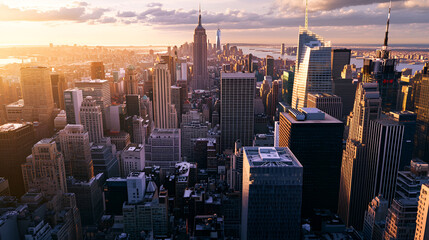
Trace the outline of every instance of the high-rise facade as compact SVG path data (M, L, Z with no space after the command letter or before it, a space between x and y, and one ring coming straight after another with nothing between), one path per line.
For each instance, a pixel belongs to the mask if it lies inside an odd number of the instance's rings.
M427 63L423 69L421 82L418 87L416 94L415 105L415 111L417 115L417 126L415 138L415 155L420 158L425 160L429 160L429 102L426 100L429 99L429 63Z
M125 73L125 77L124 79L126 94L138 94L138 82L137 77L135 71L135 67L131 65L129 66L128 66Z
M307 106L307 93L332 93L331 66L331 46L330 42L326 42L320 37L306 29L300 29L298 52L297 59L298 57L297 71L294 82L292 100L292 107L298 109Z
M198 25L195 30L194 36L193 51L193 76L191 85L193 90L202 89L209 89L209 79L207 65L207 38L206 31L203 27L201 21L201 9L199 13L199 18Z
M145 150L143 145L139 144L130 144L124 149L123 149L120 155L120 166L121 176L124 177L128 176L131 172L138 171L143 171L145 166Z
M411 162L410 170L406 171L399 171L397 181L395 197L389 209L387 214L384 235L384 240L402 240L413 239L415 234L419 195L422 184L429 183L429 164L418 159L413 159Z
M421 188L420 196L419 198L417 215L416 226L415 235L414 240L422 240L429 239L429 184L423 184Z
M154 74L154 115L155 127L160 128L169 129L167 128L172 128L174 124L171 120L171 115L170 117L171 111L171 76L167 64L160 63L155 65Z
M61 150L64 156L65 164L66 176L73 176L75 179L83 181L88 181L92 179L94 175L93 164L91 156L91 151L90 147L89 134L82 125L74 125L68 124L64 129L60 131L59 135Z
M64 159L60 151L58 151L56 142L52 139L43 139L35 144L32 149L32 155L28 156L26 164L22 164L22 170L24 182L27 191L30 189L37 189L46 195L51 196L58 194L66 193L67 191L66 176L64 163Z
M368 204L374 196L368 196L366 186L366 174L368 166L366 151L367 136L368 134L370 121L380 118L381 112L381 99L379 93L377 84L369 83L360 83L357 89L352 118L350 119L349 134L346 144L346 148L343 152L342 160L340 184L338 204L338 214L347 226L352 226L361 231L363 222L365 210Z
M67 87L67 83L65 82L65 78L64 74L57 73L53 73L50 75L51 79L51 83L53 96L54 102L55 103L57 108L64 109L64 91L65 91Z
M91 62L90 70L91 74L91 79L105 79L105 71L103 62Z
M373 240L377 240L375 239L381 240L383 236L384 230L384 226L386 219L386 215L388 210L389 202L385 199L384 199L382 195L378 195L368 204L368 209L365 213L364 223L363 230L364 239Z
M89 142L100 143L104 136L103 129L102 113L99 105L97 105L96 101L91 98L93 97L87 96L83 101L80 110L80 115L81 123L85 128L89 135Z
M229 149L233 149L236 140L240 139L244 147L245 146L251 146L254 136L254 102L256 79L254 73L221 73L221 122L221 150Z
M49 69L45 67L25 67L21 69L21 86L24 103L24 107L22 111L24 121L38 121L46 123L49 123L53 118L54 101L53 98L51 81Z
M307 107L312 108L317 108L321 110L335 118L339 120L342 120L343 112L342 114L343 106L343 105L341 97L332 94L326 93L308 93Z
M301 208L302 181L303 167L298 160L288 148L259 147L243 147L243 168L241 226L241 239L286 239L291 240L300 238Z
M31 148L36 140L33 125L28 123L16 124L18 123L9 123L0 126L0 176L5 177L9 181L10 191L10 195L18 197L25 193L23 177L20 165L26 163L26 157L31 154Z
M68 125L69 124L80 124L80 110L83 100L82 90L76 88L74 89L69 89L65 90L64 95L64 101L67 120Z
M303 108L301 112L295 109L291 109L288 113L282 112L280 116L279 147L288 147L300 161L304 168L303 183L303 212L303 217L311 216L313 209L329 209L334 212L337 210L338 198L338 193L341 169L342 143L343 131L344 127L342 122L316 108Z
M221 51L221 31L218 26L216 37L216 49L217 51Z
M351 49L332 49L331 58L331 59L332 79L337 79L341 78L341 73L343 70L345 65L349 65L350 63L351 53Z
M181 129L154 129L149 137L145 146L146 166L161 166L161 171L173 173L176 165L181 159Z

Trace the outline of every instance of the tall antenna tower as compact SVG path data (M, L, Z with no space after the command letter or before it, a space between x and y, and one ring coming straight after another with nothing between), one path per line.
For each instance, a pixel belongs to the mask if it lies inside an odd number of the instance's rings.
M305 28L308 29L308 0L306 0L306 4L305 15Z
M389 27L390 23L391 11L392 1L390 1L388 16L386 28L385 38L384 41L383 50L386 50L388 46L388 39Z

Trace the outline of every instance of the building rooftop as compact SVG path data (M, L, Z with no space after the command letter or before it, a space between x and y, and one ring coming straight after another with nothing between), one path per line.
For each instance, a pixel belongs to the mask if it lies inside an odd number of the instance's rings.
M100 83L105 83L109 82L107 80L99 79L83 79L80 81L75 82L78 83L95 83L93 84Z
M222 72L221 74L221 78L227 78L229 79L234 78L238 79L247 78L255 78L255 73L244 73L240 72L234 73L228 73Z
M15 107L24 107L24 101L23 99L19 99L18 101L11 103L7 105L8 108Z
M7 123L0 126L0 132L7 132L16 130L25 126L29 124L26 123Z
M243 150L245 155L248 160L251 167L302 167L301 163L298 160L288 148L260 147L244 147Z
M130 144L128 145L127 145L123 151L134 152L139 152L143 150L144 148L145 147L141 144Z
M308 113L312 115L316 113L310 108L303 108L301 113L299 110L294 109L290 109L287 113L285 112L279 113L282 115L287 118L288 121L294 124L308 124L312 123L325 124L343 124L342 122L335 118L321 111L324 115L324 119L312 119L314 118L308 119L306 116ZM318 110L316 111L320 111L319 109L315 108L313 108Z

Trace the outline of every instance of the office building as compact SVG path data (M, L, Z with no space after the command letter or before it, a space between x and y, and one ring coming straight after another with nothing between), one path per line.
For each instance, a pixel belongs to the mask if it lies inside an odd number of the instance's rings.
M83 98L90 96L96 101L97 105L99 105L101 110L103 114L103 125L105 128L106 124L106 120L105 112L108 107L111 106L111 95L109 82L106 80L95 79L97 80L84 80L76 82L75 83L75 87L83 91L82 92Z
M330 42L326 42L321 39L316 41L311 41L307 43L303 44L303 55L300 55L299 65L298 66L294 81L292 100L292 107L299 109L307 106L307 93L332 93L331 67L330 63L331 59L331 51ZM305 33L310 33L307 29Z
M23 117L24 121L30 121L28 122L36 121L43 122L47 124L54 119L52 113L53 113L54 105L50 75L49 69L45 67L25 67L21 69L21 87L23 99L24 100Z
M359 83L356 95L352 117L349 121L349 133L346 144L346 148L343 152L341 170L341 177L338 204L338 214L347 226L352 226L356 229L361 230L364 218L364 213L368 204L374 196L368 195L369 192L367 188L366 173L368 168L367 151L366 147L370 123L373 120L379 119L381 115L381 99L379 93L377 84L369 83Z
M129 116L141 116L141 100L140 95L134 94L132 95L126 95L126 115Z
M186 157L186 161L191 162L193 162L193 157L192 155L194 147L191 142L191 139L198 138L202 138L207 137L207 136L209 129L209 125L208 123L192 122L193 123L186 124L182 124L181 129L181 147L182 157Z
M119 163L116 157L116 146L109 143L100 143L98 144L93 144L91 147L91 157L93 161L94 171L94 176L102 172L106 178L116 177L120 176L119 167Z
M429 237L429 223L428 219L429 215L429 184L423 184L421 188L421 190L418 203L418 209L417 214L416 227L414 239L417 240L421 240L428 239Z
M32 149L32 154L27 157L25 164L22 164L22 172L26 193L31 189L36 189L45 195L50 196L67 192L66 175L65 170L64 159L61 153L57 148L57 143L52 139L43 139L35 144Z
M301 112L295 109L291 109L288 113L281 113L280 118L280 132L279 147L288 147L300 161L304 168L303 181L303 195L302 199L303 213L304 217L310 216L315 208L320 209L329 209L332 211L337 211L339 182L340 182L341 165L343 126L342 122L316 108L303 108Z
M302 181L303 167L297 159L288 148L259 147L243 147L243 170L241 224L242 224L241 239L300 239L301 217L301 207Z
M218 26L216 37L216 49L217 51L221 51L221 31Z
M161 171L164 173L168 172L173 173L175 170L175 164L181 161L181 129L154 129L149 137L145 146L146 162L146 166L152 167L153 166L157 166L161 167Z
M125 92L127 95L130 94L138 94L138 82L137 77L135 71L135 67L131 65L129 66L128 66L125 72L124 85L125 83Z
M199 16L198 25L195 29L193 47L193 76L191 84L193 90L201 89L205 90L209 88L209 79L207 65L207 37L206 32L202 25L201 20L201 10L200 8Z
M358 84L358 80L348 79L344 79L340 78L338 79L333 79L332 83L333 93L335 95L341 98L342 103L343 107L342 111L343 115L342 118L349 115L351 111L353 111L355 96Z
M64 129L59 132L59 136L61 148L64 158L66 174L68 176L72 176L76 179L82 181L88 181L92 179L94 175L93 164L91 156L90 143L89 139L89 135L82 125L76 125L68 124Z
M105 71L103 62L91 62L90 70L91 74L91 79L105 79Z
M418 202L420 191L422 185L429 182L429 164L418 159L413 159L411 162L410 170L404 171L399 171L397 181L395 197L388 211L385 228L384 239L389 240L400 240L413 239L415 234L418 206Z
M154 95L154 120L156 128L170 128L175 124L171 120L171 77L170 73L168 69L168 64L160 63L155 65L154 74L154 90L153 88Z
M221 132L222 132L221 139L221 147L222 151L226 149L233 149L236 140L240 139L244 147L245 146L251 146L253 140L254 122L254 102L256 78L254 73L222 73L221 76Z
M267 56L265 60L266 60L265 65L265 76L270 76L273 80L274 76L274 58L271 56Z
M82 221L82 226L96 225L101 218L103 214L104 210L104 204L102 190L103 192L103 182L102 184L104 178L103 174L99 174L87 181L80 181L72 177L67 177L67 188L69 193L74 193L76 197L76 201L80 214Z
M281 77L282 83L282 101L286 102L289 105L291 105L292 101L292 96L294 81L294 72L292 71L283 71L283 73Z
M145 167L145 150L143 145L139 144L130 144L124 148L120 154L120 166L121 176L124 177L128 176L130 172L139 171L143 171Z
M382 240L388 207L388 200L384 199L382 195L378 195L368 204L368 209L365 213L364 223L363 230L364 239L368 239L375 240L377 239Z
M331 61L332 77L333 79L337 79L341 78L341 73L343 70L345 65L349 65L350 63L351 53L351 49L332 49L331 56Z
M312 108L317 108L326 113L339 120L342 120L343 115L342 111L343 109L343 105L341 97L328 93L308 93L307 107Z
M8 123L0 126L0 176L5 178L9 181L10 195L19 197L25 193L23 177L20 165L26 163L26 157L31 154L31 149L36 140L33 125L29 123L24 123L20 124L14 123Z
M67 123L70 124L80 124L80 110L83 100L82 90L76 88L74 89L68 89L64 91L64 102L67 119Z
M104 186L105 208L106 206L105 214L114 215L121 215L122 213L122 209L123 203L127 201L128 200L127 187L127 179L125 178L120 178L117 177L113 178L108 178L105 183Z
M52 89L53 99L56 106L56 108L65 109L64 102L64 92L67 88L67 83L66 83L64 74L56 73L52 73L50 76Z
M421 82L416 90L415 105L415 111L417 115L417 126L415 138L415 155L420 158L425 160L429 159L429 104L427 100L429 97L429 63L427 63L423 69Z
M83 101L80 110L80 115L81 123L85 129L88 133L90 142L100 143L104 137L103 128L103 124L101 108L91 96L87 96Z
M128 203L133 204L141 202L145 199L144 198L146 187L146 180L145 173L143 172L134 172L132 171L128 173L126 178L127 180L127 187Z
M171 86L171 102L174 106L177 114L178 126L180 126L182 110L183 100L182 94L188 94L184 92L183 92L181 87L179 86Z

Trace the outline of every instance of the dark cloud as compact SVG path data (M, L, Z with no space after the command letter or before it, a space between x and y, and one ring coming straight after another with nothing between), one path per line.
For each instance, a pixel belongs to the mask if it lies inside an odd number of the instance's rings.
M118 12L117 17L128 18L136 17L138 15L134 12L130 11L126 11L122 12Z

